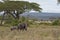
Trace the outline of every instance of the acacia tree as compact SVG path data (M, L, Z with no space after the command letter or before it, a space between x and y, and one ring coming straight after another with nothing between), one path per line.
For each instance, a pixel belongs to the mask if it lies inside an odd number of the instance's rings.
M39 7L40 5L36 3L33 3L25 1L3 1L5 2L0 2L0 11L4 11L3 17L1 23L1 25L4 18L4 15L7 14L8 14L12 15L15 19L19 19L19 14L21 14L25 12L27 11L25 10L29 10L29 11L33 9L33 10L41 12L42 8Z

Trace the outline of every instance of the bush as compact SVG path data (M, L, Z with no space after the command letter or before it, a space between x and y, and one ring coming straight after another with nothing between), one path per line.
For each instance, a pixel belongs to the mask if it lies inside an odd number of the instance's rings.
M13 26L19 25L18 24L26 21L25 17L21 17L18 21L18 19L15 19L11 17L9 17L9 20L6 20L5 23L6 24Z
M15 20L6 20L5 23L6 24L14 26L15 24L15 26L18 25L19 21L14 19Z
M60 21L59 20L55 20L52 24L53 25L60 25Z
M11 25L15 26L19 24L19 21L17 20L13 20L11 23Z

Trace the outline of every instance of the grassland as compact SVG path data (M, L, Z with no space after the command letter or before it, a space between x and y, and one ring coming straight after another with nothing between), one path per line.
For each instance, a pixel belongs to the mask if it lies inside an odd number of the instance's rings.
M10 31L10 27L6 27L0 26L0 40L60 40L60 26L56 26L44 25L39 25L35 24L37 25L31 25L29 26L27 31L21 31L13 30L15 31Z

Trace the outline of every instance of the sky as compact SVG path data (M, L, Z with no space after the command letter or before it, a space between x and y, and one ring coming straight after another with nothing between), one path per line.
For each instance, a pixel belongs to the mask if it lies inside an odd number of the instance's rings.
M51 12L56 13L60 13L60 5L57 5L57 0L24 0L26 1L35 2L41 5L39 6L43 9L42 12Z
M60 13L60 5L57 5L57 0L26 0L24 1L34 2L38 3L43 10L41 11L44 12L51 12L56 13ZM0 1L1 1L2 0L0 0Z

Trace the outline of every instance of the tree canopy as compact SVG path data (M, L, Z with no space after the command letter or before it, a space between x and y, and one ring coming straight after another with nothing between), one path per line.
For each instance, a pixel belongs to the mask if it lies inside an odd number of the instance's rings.
M5 10L20 10L24 12L25 9L32 10L32 9L36 11L41 11L42 8L39 7L40 5L36 3L32 3L25 1L5 1L7 2L2 2L4 3L0 2L0 10L4 11Z

